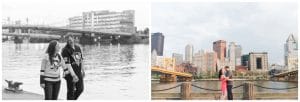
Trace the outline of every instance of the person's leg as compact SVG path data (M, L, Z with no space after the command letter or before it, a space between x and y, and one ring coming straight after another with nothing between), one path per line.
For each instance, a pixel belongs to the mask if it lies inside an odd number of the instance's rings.
M51 100L52 98L52 90L53 92L52 88L53 90L53 85L49 82L45 82L45 86L44 90L45 96L45 100Z
M54 86L53 89L53 94L52 97L53 95L52 100L57 100L60 89L60 83L62 82L58 81L60 82L55 82L53 86Z
M67 100L74 100L74 86L72 81L73 79L71 75L69 74L70 75L66 75L65 80L66 78L67 88Z
M228 98L228 100L233 100L232 89L232 85L227 85Z
M75 84L76 88L75 95L74 96L76 97L73 97L77 100L79 96L80 96L83 91L84 87L83 78L81 77L79 77L79 81Z

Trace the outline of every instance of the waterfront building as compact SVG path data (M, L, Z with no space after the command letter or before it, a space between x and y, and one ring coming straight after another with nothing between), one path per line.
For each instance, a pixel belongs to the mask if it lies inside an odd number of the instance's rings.
M209 72L215 72L217 71L216 67L217 63L217 54L214 52L205 51L201 50L194 54L193 60L193 64L197 69L197 75L202 74L207 74Z
M155 49L156 51L158 56L163 56L164 42L164 35L162 33L158 32L156 33L152 33L151 38L151 51L152 53Z
M249 55L249 69L250 71L263 72L268 70L268 53L266 52L250 52Z
M78 29L82 29L98 31L109 32L122 32L133 33L137 32L135 30L134 23L135 25L135 11L133 10L126 10L119 12L106 10L103 10L99 11L95 11L83 12L82 15L78 16L70 17L69 20L69 27L71 28Z
M218 59L222 62L224 62L226 57L226 41L224 40L220 40L213 42L213 49L217 54Z
M182 62L183 64L183 55L178 53L173 53L172 56L172 58L176 59L175 60L175 64L176 66L181 64Z
M151 66L155 66L156 64L157 54L156 50L153 50L151 54Z
M236 45L235 48L235 53L236 61L235 65L238 66L242 64L242 59L241 61L242 55L242 49L241 45Z
M289 70L293 70L298 69L298 43L293 34L290 34L284 46L284 57L285 65L288 71Z
M186 44L185 51L185 62L190 63L192 63L193 59L193 45L189 44L187 46Z

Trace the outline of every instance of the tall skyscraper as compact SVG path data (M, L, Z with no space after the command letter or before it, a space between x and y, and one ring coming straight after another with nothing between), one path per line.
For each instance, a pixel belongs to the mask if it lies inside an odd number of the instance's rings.
M193 59L193 45L189 44L187 46L186 44L185 51L185 61L188 63L192 63Z
M238 66L242 64L242 59L241 61L242 55L242 49L241 45L236 45L235 50L236 64L235 62L236 66Z
M235 56L236 52L235 53L236 49L236 44L234 42L230 42L229 44L228 55L229 60L231 65L235 65L236 61L236 54Z
M183 55L182 54L174 53L172 55L173 60L174 58L175 60L175 65L181 65L179 64L183 63Z
M292 35L294 34L290 34L284 46L284 51L285 65L287 68L287 70L291 70L298 69L298 47L297 43L298 43L294 36Z
M156 50L158 56L163 56L164 41L164 35L162 33L158 32L156 33L152 33L151 38L151 52L153 52L153 50Z
M217 54L218 59L222 62L226 61L225 60L226 54L226 41L222 40L218 40L218 41L213 42L213 49Z
M153 50L151 53L151 66L153 66L157 65L156 62L157 57L157 53L156 50Z
M231 65L236 66L241 65L242 50L242 48L239 44L238 46L235 42L230 42L229 44L228 53L228 57Z

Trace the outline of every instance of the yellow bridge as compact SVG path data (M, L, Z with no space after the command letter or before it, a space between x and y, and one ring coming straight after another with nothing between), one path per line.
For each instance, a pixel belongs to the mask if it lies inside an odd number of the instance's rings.
M182 81L191 81L192 79L192 74L182 72L178 72L173 70L170 70L162 68L156 66L152 66L151 69L152 72L157 72L161 73L160 80L162 82L167 82Z

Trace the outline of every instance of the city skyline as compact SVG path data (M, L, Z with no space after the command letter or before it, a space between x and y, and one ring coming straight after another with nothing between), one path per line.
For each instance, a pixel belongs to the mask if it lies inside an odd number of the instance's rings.
M16 21L17 20L21 20L24 24L27 18L29 19L29 23L34 24L43 24L57 26L66 26L68 23L68 18L80 15L84 12L103 10L117 11L128 10L135 10L135 25L138 30L142 30L146 28L151 26L149 21L150 17L149 10L150 12L150 4L146 2L121 2L105 1L89 0L91 1L77 0L76 1L66 0L62 1L58 0L29 0L25 1L21 0L4 0L2 6L2 20L8 18L8 17L12 20ZM72 5L69 3L72 2Z
M165 36L165 46L164 50L165 56L171 56L171 53L179 53L184 54L184 47L188 44L193 44L195 52L202 49L211 51L213 48L213 42L219 40L224 40L228 42L234 42L239 44L243 49L241 54L249 54L249 52L269 52L269 60L270 64L274 63L282 65L284 64L284 44L286 40L291 33L297 38L298 37L297 24L297 5L292 3L266 3L246 2L232 3L228 2L226 3L156 3L152 4L152 32L162 32Z

